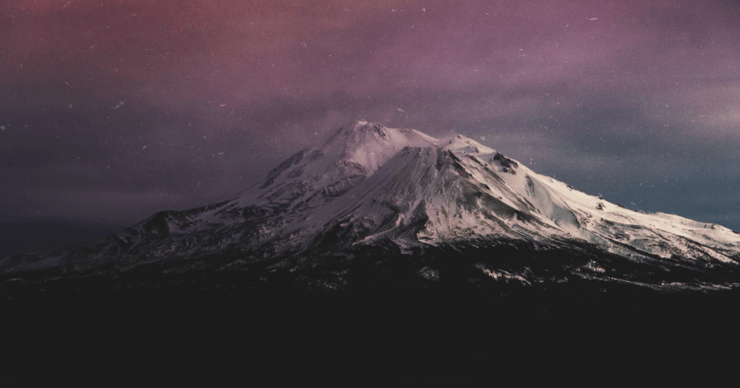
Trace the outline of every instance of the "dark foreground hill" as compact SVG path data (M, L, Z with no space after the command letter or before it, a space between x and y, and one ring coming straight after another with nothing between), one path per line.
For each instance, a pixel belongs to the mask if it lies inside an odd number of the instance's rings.
M538 285L528 285L514 278L501 281L464 268L476 260L450 256L395 261L387 255L359 262L353 274L339 279L346 269L318 265L312 274L296 276L287 271L191 272L184 276L167 277L148 271L116 277L98 274L49 282L46 278L2 279L3 361L0 368L6 386L68 385L73 386L269 386L454 387L567 382L598 384L613 382L650 384L712 380L734 369L736 362L731 353L740 344L738 335L740 294L736 290L664 292L626 283L617 284L584 278L565 281L555 275ZM530 266L542 260L564 264L584 259L563 251L538 257L507 256L512 262ZM559 273L556 264L548 272Z

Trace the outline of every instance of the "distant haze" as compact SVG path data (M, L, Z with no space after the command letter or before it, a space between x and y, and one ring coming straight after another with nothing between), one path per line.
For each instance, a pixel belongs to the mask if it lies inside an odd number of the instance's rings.
M740 230L740 47L740 5L731 1L371 1L317 1L37 0L10 0L0 8L0 254L50 248L67 243L84 243L137 222L160 210L181 210L219 201L249 186L302 147L318 146L341 126L359 118L381 122L390 127L416 128L437 138L462 133L574 188L635 209L667 212Z

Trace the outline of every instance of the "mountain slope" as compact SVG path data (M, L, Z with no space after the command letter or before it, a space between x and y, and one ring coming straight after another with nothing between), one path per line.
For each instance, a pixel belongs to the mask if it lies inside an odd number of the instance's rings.
M740 235L722 227L693 221L672 215L639 213L569 188L565 183L534 173L522 164L461 135L445 142L411 130L398 130L360 121L342 129L322 147L298 152L252 187L219 203L184 211L162 211L94 245L0 258L0 329L7 333L3 376L27 384L29 376L43 376L58 385L63 376L75 381L125 381L137 386L161 386L163 381L202 386L217 381L245 381L285 387L315 381L323 386L487 386L493 376L522 377L534 367L543 371L595 370L597 380L630 354L630 364L665 365L665 373L655 373L663 381L678 368L697 372L698 359L714 370L727 358L711 344L734 345L738 320L735 311L740 290ZM584 355L583 359L562 356L564 347Z
M404 255L419 255L426 251L452 250L459 252L513 245L536 251L586 249L594 258L609 254L635 264L646 264L659 267L680 266L700 272L727 266L734 268L740 258L740 235L726 228L661 213L636 212L580 192L559 181L537 174L518 162L461 135L444 142L415 130L386 128L380 124L359 121L341 129L321 147L299 151L250 188L219 203L182 212L168 211L159 213L89 248L65 249L29 255L16 255L0 260L0 270L8 272L65 266L81 269L114 262L123 271L150 263L183 262L194 268L208 256L229 257L223 269L236 263L283 262L280 267L297 269L328 255L350 257L362 250L373 251L374 247L390 247ZM607 270L589 261L589 276L604 280L613 277ZM527 276L493 271L487 267L484 271L506 277Z

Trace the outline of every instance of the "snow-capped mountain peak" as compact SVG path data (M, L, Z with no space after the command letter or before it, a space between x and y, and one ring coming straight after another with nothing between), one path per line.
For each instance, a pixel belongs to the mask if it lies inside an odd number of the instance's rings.
M354 163L366 170L368 176L404 147L413 146L421 147L438 145L438 140L413 129L399 129L389 128L380 123L363 121L356 121L351 124L340 128L320 149L323 154L328 156L332 159L336 158L347 163Z
M491 247L516 241L542 249L564 249L575 244L642 263L658 260L680 261L690 266L735 265L740 258L740 235L726 228L661 213L650 214L631 210L576 190L564 183L536 173L517 161L462 135L446 140L436 139L416 130L388 128L379 123L357 121L341 128L323 146L299 151L250 188L218 204L181 212L160 212L141 223L101 242L86 256L76 252L46 253L25 261L16 258L0 262L0 267L53 266L80 257L111 259L141 255L160 257L199 257L229 249L238 249L248 260L285 259L308 255L315 257L377 244L393 244L404 252L435 247Z
M339 196L373 173L403 148L411 146L428 147L437 145L437 140L416 130L388 128L378 122L356 121L351 124L340 128L325 144L318 148L301 150L269 173L267 177L252 188L232 198L238 200L240 206L277 206L284 207L293 204L313 205L324 201L328 198Z
M566 184L534 172L522 164L472 139L459 134L446 142L414 130L389 128L377 123L359 121L341 129L317 152L325 158L317 180L313 174L294 182L303 189L302 196L290 204L290 209L310 209L313 214L293 223L284 231L292 236L321 234L323 229L332 228L345 234L346 244L369 242L381 237L391 239L403 245L446 244L475 239L522 239L546 245L578 240L594 244L608 251L629 256L689 257L725 261L740 249L740 235L730 232L699 223L693 228L685 228L686 223L677 218L672 222L666 220L667 215L639 213L577 191ZM307 249L315 240L284 242L293 249ZM304 164L296 163L294 169L285 172L292 176ZM305 198L322 198L307 205ZM331 193L325 197L315 193Z

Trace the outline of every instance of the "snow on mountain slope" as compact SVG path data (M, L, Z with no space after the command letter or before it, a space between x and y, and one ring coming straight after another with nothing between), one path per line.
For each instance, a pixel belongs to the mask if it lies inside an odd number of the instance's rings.
M583 239L611 252L629 256L644 253L651 254L666 258L673 256L684 258L714 260L734 262L730 257L740 252L740 235L721 226L693 221L677 216L660 213L654 214L634 211L573 189L565 183L537 174L525 166L499 154L490 157L491 151L469 139L465 139L468 148L448 146L461 157L465 154L464 165L471 171L481 171L481 161L488 160L483 166L494 169L497 174L518 197L532 204L544 223L551 221L551 225L573 237ZM486 179L478 175L477 179Z
M437 140L416 130L386 128L380 124L357 121L349 126L341 128L330 140L318 149L304 149L270 172L266 178L248 190L241 193L231 199L236 201L239 207L256 205L261 206L293 208L303 206L310 206L341 195L378 169L404 147L411 146L435 146Z
M353 241L357 243L368 243L381 237L388 237L403 245L414 245L454 243L484 239L492 240L504 238L521 239L546 244L559 245L570 239L584 240L610 252L633 257L648 255L734 262L731 257L740 251L740 235L720 226L696 222L672 215L639 213L574 190L562 182L535 173L526 167L468 138L458 136L442 147L405 148L372 176L336 200L323 206L318 213L324 217L315 217L309 221L316 228L330 229L334 235L331 241ZM311 230L310 225L300 227Z
M229 235L228 240L215 243L216 249L237 243L249 248L261 245L279 244L275 240L290 233L285 230L296 214L308 212L320 205L338 198L371 175L404 147L412 146L435 147L439 141L416 130L386 128L380 124L358 121L343 127L322 146L314 149L303 149L272 170L263 180L221 203L183 212L160 212L104 242L106 253L176 252L190 256L206 253L203 240L222 239ZM273 254L285 249L265 248ZM163 241L167 247L163 250Z
M314 223L336 233L340 229L350 229L342 232L358 243L367 243L382 237L389 237L395 241L407 245L436 244L484 237L497 238L546 238L539 231L548 229L548 234L563 234L537 219L530 204L518 197L494 177L484 178L485 171L475 171L464 166L464 162L452 151L444 148L430 147L410 147L404 149L373 175L335 203L325 205L318 214L324 215ZM507 194L507 199L503 200L503 194Z
M695 262L735 264L740 256L740 235L720 226L692 221L678 216L637 212L575 190L564 183L539 174L494 150L461 135L447 141L436 139L415 130L387 128L380 124L359 121L341 129L321 147L302 150L281 164L252 187L220 203L186 211L161 212L85 250L57 250L35 255L22 255L0 260L0 268L11 269L48 267L67 262L92 264L127 257L132 264L175 257L196 258L229 250L239 252L245 259L254 261L300 255L306 251L315 256L389 241L402 248L493 246L515 240L535 244L543 249L568 246L576 241L639 262L663 259Z

